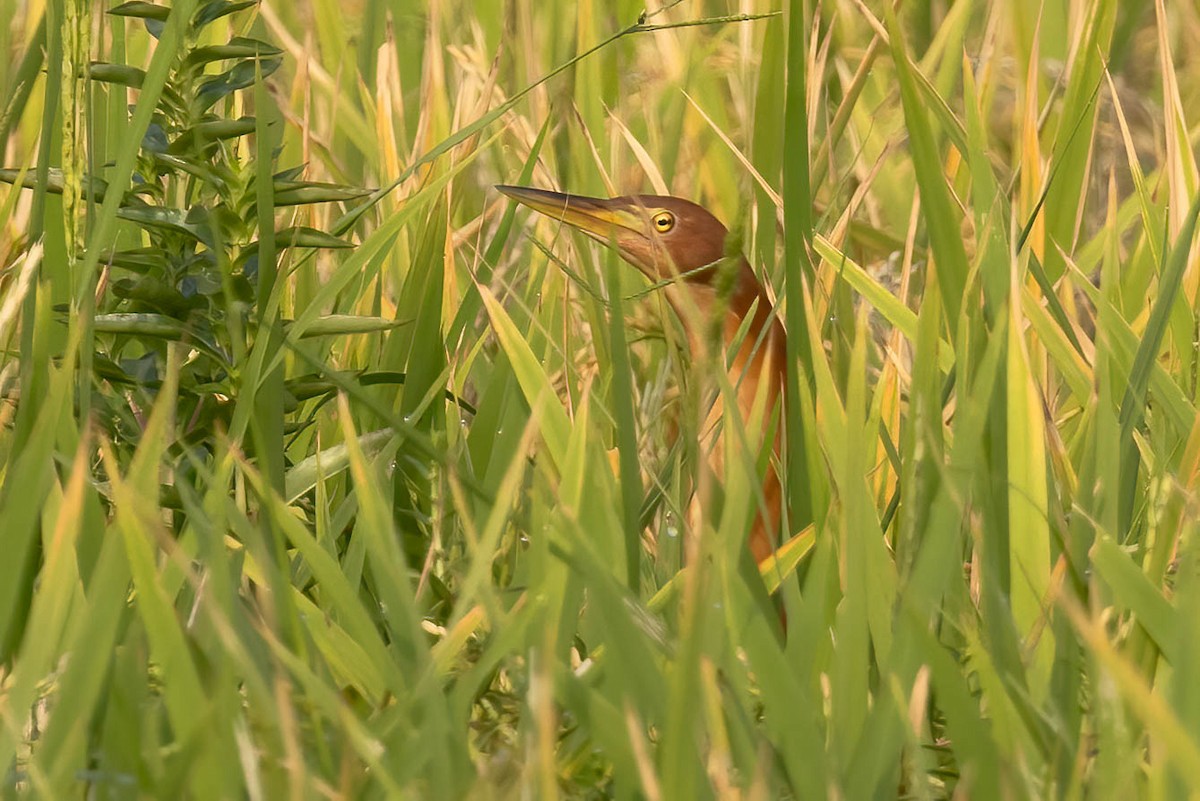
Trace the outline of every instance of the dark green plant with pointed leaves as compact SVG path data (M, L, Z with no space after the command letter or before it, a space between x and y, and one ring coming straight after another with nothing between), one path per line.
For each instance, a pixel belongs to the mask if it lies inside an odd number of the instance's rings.
M274 221L275 209L321 203L352 201L369 193L362 188L303 180L303 166L284 169L270 175L273 209L259 209L258 170L269 168L247 157L248 137L261 129L254 116L232 117L233 96L273 74L282 63L282 50L258 39L236 35L223 44L204 43L203 31L218 19L255 6L254 2L203 1L192 17L140 149L132 185L122 196L117 217L129 223L100 259L108 274L98 293L91 405L94 417L121 454L130 455L140 439L146 413L164 377L171 343L182 343L174 451L182 467L187 451L211 452L217 432L226 424L239 391L239 373L263 321L259 283L259 230ZM273 249L281 263L295 250L352 247L345 239L306 226L282 226L274 230ZM358 333L393 327L393 320L332 314L307 329L305 336ZM153 37L159 38L173 10L169 6L130 1L107 12L116 17L139 18ZM335 386L316 375L292 377L285 385L285 411L293 413L304 399L331 395ZM91 63L92 81L139 89L146 73L128 64ZM100 203L112 188L98 174L80 180L82 196ZM34 186L34 175L4 168L0 180ZM67 183L61 170L52 170L45 188L60 194Z

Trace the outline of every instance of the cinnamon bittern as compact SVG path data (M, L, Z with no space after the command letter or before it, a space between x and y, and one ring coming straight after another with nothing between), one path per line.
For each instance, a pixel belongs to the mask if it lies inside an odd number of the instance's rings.
M636 195L602 199L516 186L497 186L499 191L532 209L567 224L610 247L653 282L662 286L668 301L678 315L694 353L707 346L705 329L720 315L718 327L727 352L728 377L744 422L749 419L757 396L764 392L767 416L781 398L785 377L785 337L768 298L746 259L738 253L730 277L719 265L726 256L727 229L713 214L693 202L670 196ZM768 466L763 485L764 505L756 515L748 542L752 555L760 563L774 552L780 518L781 486L773 466ZM723 472L723 444L711 441L708 462L719 477ZM704 428L711 430L722 412L718 401ZM776 432L772 448L778 456L780 438Z

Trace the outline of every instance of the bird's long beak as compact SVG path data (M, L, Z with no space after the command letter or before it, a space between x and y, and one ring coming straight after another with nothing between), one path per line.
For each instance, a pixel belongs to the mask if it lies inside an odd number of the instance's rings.
M605 199L561 193L527 187L498 185L496 189L520 203L538 212L576 228L595 239L606 244L612 243L619 229L625 229L645 237L644 213L624 198Z

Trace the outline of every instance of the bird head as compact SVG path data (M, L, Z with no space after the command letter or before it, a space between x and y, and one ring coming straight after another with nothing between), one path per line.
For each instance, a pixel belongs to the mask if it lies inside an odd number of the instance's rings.
M725 257L726 227L703 207L686 200L670 196L632 195L605 199L560 193L527 187L501 185L496 187L500 192L532 209L573 227L602 243L615 248L623 258L653 281L669 280L678 276L691 283L708 283L714 278L717 263Z

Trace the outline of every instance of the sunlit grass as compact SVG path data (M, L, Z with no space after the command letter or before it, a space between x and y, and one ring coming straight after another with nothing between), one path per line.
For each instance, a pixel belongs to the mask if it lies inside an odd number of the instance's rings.
M141 5L117 17L83 0L31 5L9 1L2 8L0 249L0 791L6 797L835 798L1176 798L1200 795L1200 323L1195 105L1200 95L1200 16L1188 3L888 2L534 2L268 0L219 18L192 40L183 25L148 34ZM588 194L664 191L706 204L738 236L789 329L794 384L785 422L789 524L778 557L755 571L742 556L757 454L728 453L724 492L703 491L700 525L689 518L710 362L693 355L663 297L599 245L504 201L493 184L516 183ZM279 268L259 270L248 293L216 288L225 370L208 372L195 318L112 318L148 309L119 282L139 275L110 256L148 244L114 190L148 169L142 144L177 53L240 35L281 49L279 70L219 99L213 112L255 124L229 143L231 191L277 224L339 235L354 249L293 247L243 231ZM187 209L214 180L193 168L176 171L156 203ZM302 163L304 181L339 185L314 203L291 205L296 180L269 175ZM136 81L70 81L94 60L143 69ZM768 593L788 620L782 640ZM119 382L117 368L154 379Z

